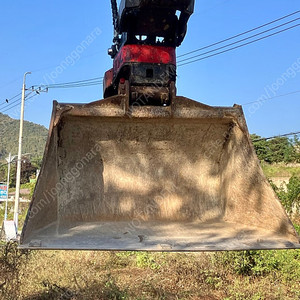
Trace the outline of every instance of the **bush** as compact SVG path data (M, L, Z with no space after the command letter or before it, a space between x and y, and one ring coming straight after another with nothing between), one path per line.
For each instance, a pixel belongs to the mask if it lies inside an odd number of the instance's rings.
M146 252L137 252L136 257L136 263L138 267L143 268L149 268L153 270L155 269L159 269L160 267L160 265L156 262L154 258L150 253Z
M296 176L292 176L289 181L289 182L286 187L286 191L283 186L279 188L272 184L272 186L282 203L284 207L289 214L292 213L294 207L295 208L299 211L300 207L300 178Z
M221 264L225 267L230 269L235 273L240 275L251 276L261 276L269 274L270 272L278 270L280 266L280 260L274 255L273 251L259 251L247 250L249 251L229 252L221 252L215 254L215 264Z

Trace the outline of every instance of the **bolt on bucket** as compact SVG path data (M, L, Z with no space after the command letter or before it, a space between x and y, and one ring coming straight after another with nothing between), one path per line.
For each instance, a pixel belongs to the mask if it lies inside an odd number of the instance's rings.
M166 251L199 251L300 248L299 238L293 226L263 173L251 142L241 107L212 107L178 96L169 107L145 106L128 107L126 97L116 96L88 104L54 104L48 139L41 171L21 236L21 248L44 249L127 250Z

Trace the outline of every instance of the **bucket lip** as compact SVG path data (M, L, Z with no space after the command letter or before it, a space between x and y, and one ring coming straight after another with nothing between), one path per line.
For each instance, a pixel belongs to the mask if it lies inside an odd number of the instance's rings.
M103 117L141 120L150 119L165 119L208 120L223 120L227 123L232 122L238 124L242 131L247 132L247 127L243 111L242 106L234 104L232 107L211 106L195 101L185 97L177 96L171 105L166 107L160 106L132 106L128 107L126 96L114 96L109 98L88 103L59 103L56 101L53 102L53 111L52 118L54 127L58 124L63 117Z
M128 106L128 97L119 95L88 103L58 103L57 101L53 101L53 109L50 127L50 131L60 123L61 119L67 117L89 117L114 118L118 118L124 120L144 121L147 120L171 120L171 119L191 121L206 122L220 120L224 123L237 125L243 133L247 135L250 140L250 138L242 106L235 104L229 107L217 106L211 106L185 97L179 96L175 97L171 105L166 107L160 106Z
M145 105L143 106L137 105L131 108L133 110L140 110L144 109L155 108L155 110L170 110L171 107L175 111L181 108L188 109L200 109L203 111L209 111L214 114L216 114L216 111L226 112L235 114L239 113L243 113L242 105L235 104L232 106L212 106L186 97L180 96L176 96L173 101L172 105L166 107L160 106L149 106ZM79 103L59 102L56 100L53 101L53 107L57 110L61 110L68 109L73 114L78 114L80 113L76 110L80 108L84 109L117 107L124 108L124 105L127 100L126 96L118 95L119 96L114 96L104 99L94 101L87 103ZM75 112L73 111L75 108Z
M266 250L296 250L300 249L300 245L292 245L288 247L279 247L271 246L265 247L251 246L247 247L241 246L238 247L225 249L220 247L215 247L217 248L210 247L198 249L189 249L185 250L179 249L166 250L162 249L156 250L158 249L138 248L140 249L132 248L121 248L99 247L89 248L86 246L81 247L67 246L63 248L60 246L52 246L46 247L44 246L38 247L29 246L29 244L20 244L18 248L22 250L42 250L55 251L59 250L66 251L106 251L115 252L124 251L147 252L154 252L158 253L167 252L172 253L170 252L177 253L189 253L212 252L236 251L242 251L251 250L255 251Z

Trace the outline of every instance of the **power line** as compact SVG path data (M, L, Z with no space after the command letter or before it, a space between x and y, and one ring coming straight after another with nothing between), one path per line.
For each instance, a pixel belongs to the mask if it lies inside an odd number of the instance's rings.
M20 96L21 96L22 93L20 93L11 98L7 99L8 101L9 102L5 101L2 103L0 103L0 107L4 105L6 105L12 100Z
M282 30L276 32L260 38L254 40L240 45L238 46L233 47L226 50L221 51L214 54L209 55L202 58L197 59L190 61L184 63L177 66L182 66L193 63L199 61L215 56L231 51L242 47L253 43L270 37L281 33L294 28L298 26L300 26L300 23Z
M276 96L268 98L262 100L258 100L250 102L249 102L242 104L242 106L251 105L249 104L259 103L270 100L277 98L278 98L294 94L299 93L300 93L300 90L299 90L292 92L284 94L283 94Z
M47 88L54 88L69 87L76 86L74 87L81 86L86 86L101 83L103 79L103 77L97 77L95 78L94 78L83 80L76 81L70 82L61 83L45 85L40 85L40 87ZM35 87L37 86L32 86Z
M7 108L0 113L3 113L11 109L20 105L21 104L21 100L19 100L19 102L12 106L8 108ZM38 95L39 94L35 94L33 95L28 98L27 97L25 98L25 102L34 97ZM27 95L28 96L32 93L30 93Z
M21 104L21 99L19 99L21 98L17 99L12 102L6 105L8 106L4 107L5 110L11 109L10 108L14 103L18 102L17 106L20 102ZM24 96L27 97L33 92L31 92L26 95ZM16 105L12 106L15 107L15 106Z
M296 131L298 132L293 132L279 135L265 138L261 138L253 140L253 142L255 142L259 141L272 139L281 137L285 137L295 135L299 135L300 133L300 131Z
M102 84L102 81L103 77L98 77L94 78L76 81L63 83L54 84L37 86L37 85L32 86L32 90L36 87L43 88L44 90L50 88L54 89L57 88L75 88L79 87L92 86ZM10 106L5 108L2 112L3 113L17 106L21 103L19 98L8 105ZM25 102L26 101L36 96L38 94L36 94L28 98L26 98L25 97ZM26 97L28 97L33 91L26 95ZM18 95L13 98L20 96Z
M297 19L294 19L285 23L281 24L266 30L253 35L242 39L234 42L212 50L187 58L179 61L177 62L179 63L201 56L217 51L228 47L239 43L253 38L255 37L271 31L275 29L279 28L296 21L300 19L300 18L295 18Z
M97 77L93 78L84 80L75 81L71 82L67 82L71 84L75 83L79 83L89 81L97 80L101 80L105 77ZM56 85L58 84L54 84L52 85Z
M7 106L3 108L5 108L5 109L11 105L21 100L19 99L17 99L13 101L8 103L8 105L6 102Z
M8 108L1 112L2 113L3 113L21 104L21 102L18 103L14 105L9 108Z
M181 57L206 49L230 40L234 39L238 37L254 31L272 24L289 17L293 15L298 14L300 11L300 10L299 10L287 15L286 15L282 17L254 28L241 33L236 35L214 43L204 47L197 49L194 50L178 56L178 58Z
M89 86L100 85L103 83L100 81L98 82L94 82L83 84L69 85L53 86L55 87L50 86L48 87L47 85L47 88L52 89L69 88L85 87Z

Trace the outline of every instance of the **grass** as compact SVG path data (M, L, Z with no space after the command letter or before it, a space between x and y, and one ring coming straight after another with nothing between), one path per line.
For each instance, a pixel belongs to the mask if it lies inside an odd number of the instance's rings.
M77 300L113 299L118 300L135 299L139 300L156 299L206 299L211 300L218 299L229 300L300 299L300 250L254 251L203 253L175 253L127 252L66 251L19 251L15 244L2 244L0 246L0 299L11 300L50 300L54 299ZM263 166L268 176L284 176L294 171L294 167L274 166ZM21 226L25 216L28 203L22 203L22 212L20 216ZM293 220L297 231L300 235L300 217ZM0 222L3 215L3 208L0 212ZM13 210L10 209L10 218Z
M0 299L50 300L55 299L84 300L107 299L137 299L141 300L154 299L222 299L227 300L300 299L300 250L250 251L199 253L175 253L131 252L63 251L19 251L14 243L0 246ZM300 234L300 218L294 220L297 229Z
M268 178L273 177L291 177L294 175L299 176L300 178L300 167L298 166L287 166L284 164L272 164L262 163L262 167L265 174Z
M48 300L56 299L151 299L300 299L300 251L296 250L282 251L256 251L205 253L196 254L172 253L120 252L66 251L33 251L22 253L16 250L15 246L10 245L8 256L3 247L0 262L0 270L6 270L0 281L0 299L7 299ZM1 287L6 278L6 283Z

